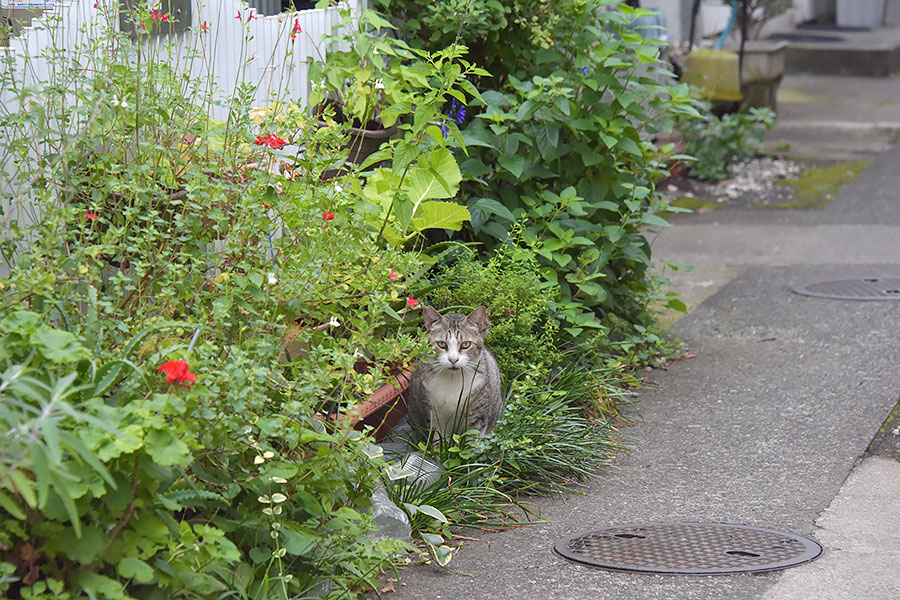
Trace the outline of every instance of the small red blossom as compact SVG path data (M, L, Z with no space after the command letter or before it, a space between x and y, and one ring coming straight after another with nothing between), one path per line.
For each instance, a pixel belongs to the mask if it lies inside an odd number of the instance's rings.
M332 220L336 217L332 211L327 211L322 213L322 216L323 220L328 221Z
M389 280L395 280L395 279L399 278L399 275L392 269L391 268L389 276Z
M274 134L269 134L268 144L270 148L276 149L280 149L287 145L287 141Z
M254 144L262 146L262 145L266 145L273 149L280 149L287 145L287 141L274 134L270 133L271 134L258 135L255 140Z
M98 7L99 9L99 0L95 2L94 1L93 8L97 9Z
M163 22L168 22L169 18L165 11L161 11L157 9L152 11L150 16L151 20Z
M196 375L189 371L190 368L187 362L179 360L171 360L166 362L158 367L158 372L166 374L166 382L172 384L181 384L189 388L196 380Z
M270 206L264 203L263 204L264 208L264 212L269 210L270 208Z
M86 211L85 214L85 219L92 220L97 219L98 217L99 216L88 211Z
M207 32L209 29L207 22L208 21L204 21L200 28L201 32Z
M248 16L248 22L255 19L258 19L258 17L254 15L253 10L251 9Z
M302 28L299 23L299 19L295 19L295 21L291 32L291 36L290 36L292 40L295 40L298 33L302 33Z
M407 306L411 308L416 306L420 303L415 299L414 300L413 294L410 294L407 299Z
M243 20L242 19L241 11L237 11L237 17L236 15L235 19L239 20Z

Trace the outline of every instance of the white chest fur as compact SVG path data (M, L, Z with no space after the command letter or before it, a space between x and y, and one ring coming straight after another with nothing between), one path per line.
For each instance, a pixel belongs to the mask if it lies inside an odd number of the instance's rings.
M466 421L469 401L473 388L480 387L483 383L483 376L472 369L461 369L455 370L445 369L434 373L424 384L428 391L429 402L431 411L431 426L442 439L449 439L454 431L461 432L467 429Z

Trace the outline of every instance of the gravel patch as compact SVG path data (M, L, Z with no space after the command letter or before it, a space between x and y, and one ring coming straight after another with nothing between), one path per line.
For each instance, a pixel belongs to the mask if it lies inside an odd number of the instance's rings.
M821 165L806 161L802 162L787 159L770 157L759 157L740 160L732 166L732 177L720 182L705 182L688 176L666 181L661 189L674 200L687 198L696 200L696 206L688 206L700 212L724 205L740 208L755 208L792 202L796 193L791 186L779 185L779 181L796 178L804 169ZM688 205L693 203L685 201Z

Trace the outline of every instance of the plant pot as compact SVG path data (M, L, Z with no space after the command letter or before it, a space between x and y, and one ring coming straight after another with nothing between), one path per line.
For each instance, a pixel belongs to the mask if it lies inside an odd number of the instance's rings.
M370 129L355 127L349 127L350 139L342 148L348 151L348 161L359 166L371 155L378 151L382 144L393 137L399 131L395 125L389 128ZM336 169L323 172L324 179L330 179L345 171ZM327 122L320 120L319 127L327 127ZM371 166L377 166L384 163L382 162Z
M406 370L394 376L393 382L388 382L376 391L364 401L356 405L348 411L348 416L354 423L354 427L360 431L368 425L373 428L376 441L381 441L387 434L407 413L406 404L400 395L409 387L412 375L412 371Z
M786 52L789 42L782 40L748 40L745 44L743 60L741 70L741 90L744 97L741 108L766 107L776 110L776 103L777 91L784 73Z
M836 13L836 22L839 27L857 27L872 28L880 26L884 21L885 0L837 0Z

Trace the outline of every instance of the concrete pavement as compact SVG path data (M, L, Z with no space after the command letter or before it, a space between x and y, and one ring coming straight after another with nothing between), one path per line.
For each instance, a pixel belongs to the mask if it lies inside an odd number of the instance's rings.
M790 288L809 282L852 277L900 276L900 145L879 153L871 165L822 211L721 210L681 219L653 243L657 260L695 264L694 271L671 273L674 290L685 292L692 310L671 329L694 357L648 375L656 385L640 394L640 421L625 432L634 441L632 454L619 458L615 472L584 488L584 494L536 500L547 523L496 533L476 534L480 539L460 549L451 564L454 574L427 565L403 570L395 600L416 598L517 599L638 599L893 600L900 595L900 462L864 453L900 398L900 335L900 302L850 302L798 296ZM565 535L616 525L663 521L732 523L792 531L819 539L826 552L817 562L778 573L708 577L642 575L595 570L570 563L551 554L551 544Z

